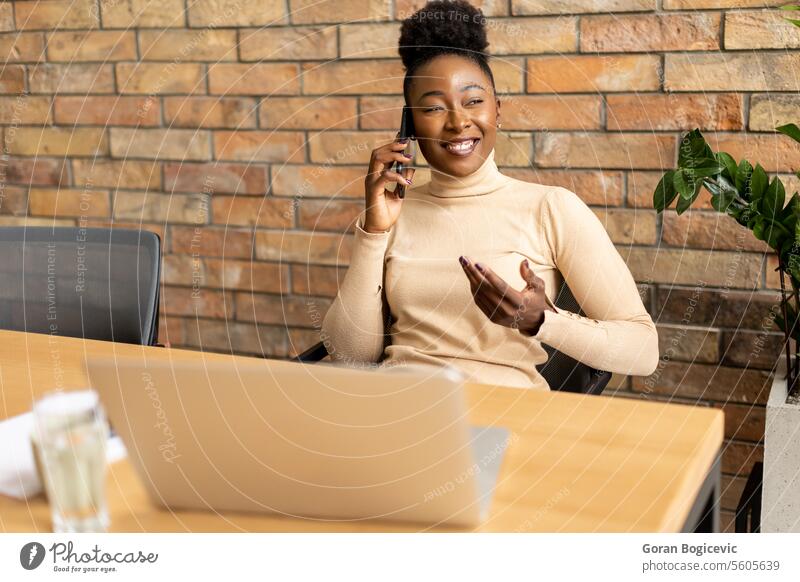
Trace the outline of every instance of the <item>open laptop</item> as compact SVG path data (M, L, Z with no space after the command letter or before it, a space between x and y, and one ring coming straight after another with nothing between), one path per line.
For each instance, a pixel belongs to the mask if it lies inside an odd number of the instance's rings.
M155 503L174 509L271 512L285 515L330 520L387 519L474 527L486 518L510 432L499 427L472 427L468 424L462 373L450 367L401 367L376 371L323 364L310 365L272 360L234 360L182 361L144 357L88 358L87 367L92 386L99 394L112 425L126 445L130 459Z

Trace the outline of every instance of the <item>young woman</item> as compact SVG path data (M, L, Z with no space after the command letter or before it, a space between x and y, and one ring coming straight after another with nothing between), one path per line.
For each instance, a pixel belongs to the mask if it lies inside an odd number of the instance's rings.
M365 185L366 207L357 224L350 265L335 301L323 321L322 336L334 361L352 364L380 362L381 366L404 364L452 365L462 370L470 381L548 390L549 386L535 368L547 360L544 343L592 367L622 374L647 375L656 369L659 355L656 329L640 298L635 282L597 217L576 194L566 189L516 180L499 172L493 156L501 107L485 50L488 46L482 13L465 1L432 1L402 23L399 52L406 69L404 98L413 111L414 139L431 168L431 181L412 187L413 168L401 175L389 169L394 162L408 162L409 142L396 141L373 150ZM552 301L564 277L587 317L556 308ZM403 199L385 187L391 182L407 184Z

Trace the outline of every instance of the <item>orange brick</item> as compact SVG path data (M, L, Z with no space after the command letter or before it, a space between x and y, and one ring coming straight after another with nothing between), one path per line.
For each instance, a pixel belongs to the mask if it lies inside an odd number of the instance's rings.
M7 161L8 165L6 169L5 181L12 184L54 186L60 185L68 181L67 165L64 159L32 158L18 158L10 157ZM72 163L80 162L83 160L76 160Z
M30 215L35 216L66 217L110 217L110 211L109 192L90 189L46 189L32 188L29 193Z
M45 55L45 49L44 34L37 32L30 33L20 33L0 34L0 55L3 55L4 64L22 62L37 62L44 59Z
M331 304L330 299L311 299L300 297L258 294L239 292L236 296L236 319L243 321L254 321L265 324L314 327L316 321L321 321Z
M204 69L202 64L168 62L170 63L120 63L116 65L117 80L120 93L147 94L204 93L205 93Z
M284 2L272 0L264 2L241 2L233 0L196 0L188 6L188 19L190 27L266 26L275 26L289 23ZM295 18L294 23L298 23Z
M800 37L797 33L797 29L785 20L790 14L775 10L773 11L738 11L725 13L725 34L724 43L726 49L793 49L800 48Z
M207 258L202 260L205 284L210 287L256 292L279 293L287 293L289 289L289 266L275 263Z
M284 358L287 354L287 330L281 326L272 326L230 321L218 321L206 319L196 319L186 322L186 346L208 352L233 353L258 356L264 358Z
M29 0L14 2L17 30L74 29L95 28L99 26L99 13L93 0Z
M547 167L557 167L564 166L585 168L654 169L670 169L674 167L675 157L676 138L670 135L636 133L626 134L564 134L545 133L536 135L536 165Z
M581 18L580 33L580 52L634 52L715 50L719 49L719 35L721 23L721 15L717 13L690 13L692 14L612 15L590 16Z
M704 285L751 289L761 284L762 256L756 253L745 253L721 251L635 247L618 249L634 277L638 281L676 285L696 285L702 282Z
M165 189L169 192L195 192L222 193L262 195L267 194L268 172L267 167L248 164L238 164L214 162L206 164L178 163L169 163L164 166Z
M355 98L347 97L272 97L263 101L259 110L260 124L261 128L292 129L318 129L327 130L334 129L357 128L357 107Z
M103 28L122 28L132 30L139 28L183 27L185 22L184 7L184 0L160 0L156 3L152 0L100 0L102 11L102 22Z
M113 65L108 65L88 63L76 63L72 64L42 64L29 68L29 89L31 93L62 94L107 94L114 93L114 76Z
M362 129L384 129L399 128L404 100L402 97L379 97L363 96L359 98L358 126Z
M220 160L277 162L300 163L305 161L304 142L304 135L300 132L235 131L215 131L214 136L214 152L215 158Z
M343 167L316 165L286 165L273 169L272 190L275 195L305 197L338 196L365 199L364 184L367 169L361 166L355 167Z
M164 111L165 123L170 126L179 127L226 128L241 129L254 128L256 124L256 100L249 98L191 97L165 97L164 102Z
M55 32L48 35L47 57L49 61L62 62L99 61L103 62L127 60L137 60L135 33L126 31L82 31L80 32Z
M490 65L498 94L516 94L525 92L525 85L524 76L526 66L524 57L505 57L502 59L496 59L491 61Z
M620 56L566 55L527 58L527 91L533 93L585 92L644 91L655 91L660 89L660 58L656 55L624 55Z
M289 0L289 7L293 24L333 23L340 22L389 20L391 16L391 3L381 0L352 0L344 3L331 0Z
M765 253L769 251L769 247L763 242L755 238L750 230L738 224L735 220L728 216L717 212L699 211L691 210L679 216L673 212L665 212L663 218L662 239L666 244L683 248L695 248L750 251Z
M274 28L268 27L252 30L240 30L240 43L239 48L241 61L297 60L304 59L335 59L337 55L337 32L336 27L329 26L321 27L295 27Z
M750 131L773 131L776 127L790 123L795 123L800 117L800 95L794 94L757 94L751 96L750 104L749 127Z
M9 124L50 124L51 120L50 107L51 101L49 97L35 97L27 95L20 95L18 96L0 97L0 123Z
M144 222L198 224L207 224L209 220L209 197L202 194L169 194L122 191L117 191L114 197L114 205L113 216L115 220L122 220Z
M338 288L346 273L347 269L334 267L321 266L291 265L292 281L292 293L316 296L335 297L338 292Z
M341 24L340 29L340 53L342 59L378 59L395 58L397 55L398 27L396 23L366 23L360 22L356 24Z
M11 186L4 186L0 191L0 215L23 216L27 214L28 208L28 192L26 188L15 187Z
M584 130L601 129L601 120L602 98L593 96L514 96L502 98L500 115L503 129L507 131L512 130Z
M214 196L212 201L213 221L216 224L239 226L252 226L270 228L292 228L294 224L294 210L291 200L269 197L260 198L248 197Z
M384 94L398 94L402 92L402 80L405 74L401 63L399 59L386 60L348 61L333 61L325 63L303 63L302 67L303 83L303 93L311 95L358 95L363 93Z
M184 62L191 61L235 61L237 57L236 48L237 39L235 30L216 30L209 28L205 28L198 30L140 30L138 34L142 60L151 61L166 61L179 60Z
M575 52L578 46L577 35L577 18L558 17L556 18L513 18L491 19L487 21L488 38L492 55L523 54L556 53Z
M800 53L795 51L786 53L750 52L731 52L700 54L665 54L665 91L800 91L800 82L793 73L800 68Z
M10 31L14 30L13 13L13 4L6 2L1 4L0 5L0 31Z
M257 96L286 95L297 94L300 89L298 67L293 63L235 64L222 63L209 65L209 93L216 95L253 95Z
M309 137L309 148L311 161L317 163L350 164L368 164L373 150L394 140L397 132L384 131L380 132L346 131L328 131L314 134Z
M759 162L763 168L769 172L781 171L785 172L794 171L800 168L800 150L795 142L781 134L712 134L704 136L713 150L726 152L733 156L737 162L744 158L750 161L754 165Z
M143 97L105 96L73 96L56 97L54 107L56 124L111 125L136 126L136 125L153 126L160 124L160 107L157 101L151 103Z
M654 210L638 210L615 208L593 208L594 212L605 228L614 243L623 244L635 244L650 245L656 243L656 214Z
M600 3L595 0L560 0L554 3L550 0L527 0L523 1L513 0L513 13L517 15L527 15L585 13L650 11L656 9L656 0L606 0Z
M72 161L73 178L76 185L82 186L89 184L96 187L117 188L152 189L156 190L161 188L161 175L160 166L157 162L128 160L117 161L97 159L85 160L76 159Z
M495 160L498 166L513 167L530 167L533 163L533 134L529 132L521 132L519 133L509 132L498 133L495 148Z
M354 226L359 214L364 210L364 203L353 201L319 200L302 200L299 205L299 226L310 231L332 231L340 233L354 232Z
M671 93L666 95L658 94L629 94L607 95L607 122L609 130L648 130L652 131L701 129L726 131L743 129L744 124L743 99L741 95L730 93L679 94Z
M324 233L290 232L275 232L261 231L256 233L256 259L274 261L343 266L349 263L352 243L352 237Z
M181 287L164 286L161 291L161 299L160 314L164 317L186 316L195 317L228 318L232 316L233 302L230 294L226 295L221 292L200 288L196 289Z
M218 228L207 226L173 226L169 228L170 251L176 253L195 254L200 256L232 258L250 258L252 254L253 235L252 230L238 230L230 228Z
M6 132L6 143L9 153L21 155L66 156L85 156L108 155L108 141L106 131L100 128L70 128L48 127L17 127L12 141L10 133Z
M577 194L586 204L606 206L621 206L624 199L624 187L623 172L592 170L548 170L536 168L527 168L525 169L503 169L502 173L514 178L532 183L563 187Z
M17 94L22 93L25 89L25 72L24 67L16 65L7 65L0 70L0 94Z
M117 158L135 158L169 160L205 160L210 159L210 137L207 132L177 129L144 129L110 128L111 138L111 156Z

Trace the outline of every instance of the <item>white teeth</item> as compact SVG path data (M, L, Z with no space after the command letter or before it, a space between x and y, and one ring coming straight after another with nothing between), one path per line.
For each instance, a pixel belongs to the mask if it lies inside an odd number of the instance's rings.
M447 144L447 149L451 151L466 151L470 150L473 146L477 140L472 140L461 142L456 145L451 144Z

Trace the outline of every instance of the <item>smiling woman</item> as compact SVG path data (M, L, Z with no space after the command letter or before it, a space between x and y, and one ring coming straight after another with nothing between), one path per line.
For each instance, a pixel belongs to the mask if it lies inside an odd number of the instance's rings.
M430 2L402 23L399 52L407 71L402 92L413 117L413 136L431 169L431 181L407 189L404 198L386 188L390 181L412 185L413 169L392 172L393 163L408 163L408 140L399 140L373 150L365 182L366 209L358 220L350 266L321 328L332 360L351 364L380 362L382 366L409 364L454 365L474 382L542 389L550 389L535 367L548 359L542 343L595 368L623 374L646 375L654 371L658 361L658 339L655 327L640 298L634 279L596 216L575 193L563 188L525 182L501 174L493 158L501 106L488 60L485 21L481 12L464 0ZM565 279L586 316L556 308L552 300Z

